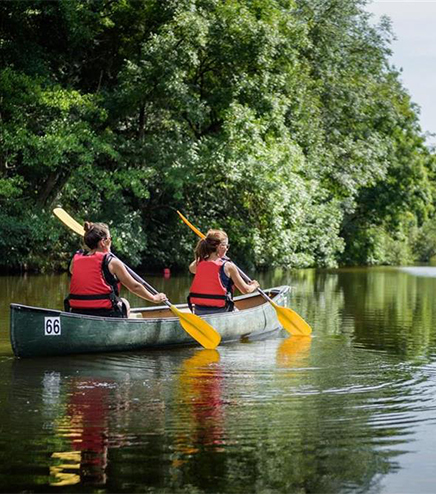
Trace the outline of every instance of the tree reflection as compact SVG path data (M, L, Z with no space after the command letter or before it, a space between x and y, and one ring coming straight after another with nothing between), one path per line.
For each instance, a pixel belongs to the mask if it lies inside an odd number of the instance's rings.
M378 268L357 268L330 270L272 271L263 275L263 284L268 285L288 284L292 286L289 303L313 327L314 335L347 335L356 343L366 348L387 351L410 359L425 358L430 354L435 342L433 327L436 316L436 299L430 295L436 291L436 268L428 268L425 272L426 276L418 276L422 271L386 267Z
M141 353L13 361L11 379L4 364L0 392L4 444L8 444L8 462L0 468L14 491L32 491L51 482L54 490L70 485L75 491L147 492L379 492L385 475L396 472L403 466L398 455L420 447L418 432L432 411L434 390L425 363L435 355L434 319L436 315L435 278L418 277L393 269L356 269L280 273L264 286L286 284L293 285L289 305L314 327L313 338L290 338L224 345L216 352L192 348L159 350ZM19 475L7 477L6 470L19 471ZM47 477L37 476L42 469Z

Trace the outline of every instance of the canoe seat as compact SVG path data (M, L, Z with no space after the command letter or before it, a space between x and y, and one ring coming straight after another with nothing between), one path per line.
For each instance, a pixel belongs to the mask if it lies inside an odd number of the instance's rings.
M130 313L129 318L130 319L141 319L143 318L142 313L138 312L136 313Z

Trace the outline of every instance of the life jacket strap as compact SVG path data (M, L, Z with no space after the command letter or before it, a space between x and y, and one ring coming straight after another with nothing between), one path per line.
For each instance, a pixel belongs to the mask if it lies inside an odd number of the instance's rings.
M219 300L225 300L226 304L225 305L226 309L230 307L230 311L232 311L234 307L234 303L231 294L222 295L214 294L202 294L198 293L190 292L187 298L188 305L191 312L193 312L193 308L191 300L192 296L193 298L197 298Z
M108 299L112 299L113 295L112 293L108 293L106 294L94 294L88 295L70 294L69 297L70 300L97 300Z
M121 310L120 305L121 299L113 292L110 293L102 294L83 295L77 294L69 294L64 300L64 309L67 313L71 311L71 306L68 300L102 300L109 299L111 302L114 310Z

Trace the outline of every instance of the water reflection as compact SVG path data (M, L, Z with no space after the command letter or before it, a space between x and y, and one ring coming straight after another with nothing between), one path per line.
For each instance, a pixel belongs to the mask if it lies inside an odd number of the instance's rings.
M160 373L158 368L152 382L143 379L147 374L154 373L153 366L140 356L125 354L114 359L110 356L88 356L26 360L15 360L12 365L14 392L10 405L11 409L19 408L22 421L15 423L9 433L21 438L22 449L19 458L29 454L33 457L36 450L27 450L26 444L38 444L38 450L44 448L43 457L37 460L45 464L44 456L50 458L47 468L47 479L41 483L56 487L79 485L86 491L87 486L105 486L108 481L109 456L121 449L125 451L144 443L144 437L157 435L164 430L162 387L158 377ZM24 475L18 483L19 489L25 489L27 479ZM151 364L159 363L159 356L155 355ZM45 431L40 439L39 431ZM38 420L38 426L34 421L35 416ZM15 462L21 460L13 458Z
M435 344L434 322L436 318L436 300L432 295L436 290L436 267L385 268L353 268L333 270L303 270L292 272L277 271L264 274L262 283L267 285L279 282L293 286L290 302L292 307L312 325L315 335L346 335L352 339L353 343L366 348L395 353L410 359L426 359Z
M35 474L8 479L11 491L28 490L38 481L39 485L73 487L79 492L89 492L89 488L104 488L112 492L139 490L180 492L187 486L199 492L243 492L247 490L286 492L340 492L358 488L375 492L380 476L399 469L398 456L410 447L413 431L420 423L420 411L433 405L431 387L423 376L417 376L414 367L403 366L397 357L352 346L345 337L290 338L224 346L220 351L186 349L180 351L15 361L13 367L13 387L8 410L20 410L20 421L12 419L8 435L19 439L9 457L9 466L15 467L25 461L39 466ZM46 478L36 473L46 467Z
M106 484L106 473L109 431L108 426L108 414L109 390L112 383L97 379L73 379L70 383L67 396L66 413L57 422L55 430L60 437L68 439L71 445L71 451L53 452L52 459L61 459L64 463L58 463L50 468L52 480L49 485L71 485L81 482L85 484ZM68 473L72 468L75 473Z
M176 415L181 422L176 427L178 433L175 439L175 457L173 461L173 467L179 467L190 460L196 461L195 456L201 449L208 449L212 451L220 451L223 441L224 413L221 388L223 379L222 371L219 365L220 356L217 350L210 350L204 349L198 351L191 357L186 359L181 366L178 378L178 384L175 391L176 409Z
M435 300L436 277L412 271L386 268L264 273L261 285L293 284L290 305L315 329L313 338L284 337L287 333L265 340L219 346L218 352L191 348L159 351L27 360L0 359L0 491L8 492L61 490L79 492L247 492L398 492L385 487L393 477L406 492L430 492L427 486L436 487L429 473L433 467L436 402L433 391L436 381ZM18 297L28 282L12 287L7 288ZM179 285L181 299L185 280L179 279ZM41 293L43 300L50 300L50 293ZM39 305L31 300L33 287L26 303Z
M283 341L278 348L277 353L277 361L278 367L287 368L298 368L307 365L309 355L312 341L312 337L302 336L294 336L283 340Z

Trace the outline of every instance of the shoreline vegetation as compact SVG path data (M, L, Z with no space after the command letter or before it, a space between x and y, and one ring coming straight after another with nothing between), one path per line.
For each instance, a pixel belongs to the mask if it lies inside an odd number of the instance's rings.
M77 220L103 221L111 226L116 254L133 267L184 269L191 258L196 238L177 216L179 209L202 231L218 227L229 233L232 258L244 268L288 267L292 268L395 264L426 261L436 254L436 159L419 125L419 110L402 83L400 71L388 62L393 35L388 18L375 25L371 14L365 10L366 0L179 0L109 1L29 0L25 2L0 2L0 272L65 270L79 242L51 213L59 204Z

